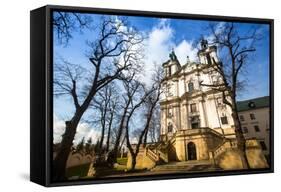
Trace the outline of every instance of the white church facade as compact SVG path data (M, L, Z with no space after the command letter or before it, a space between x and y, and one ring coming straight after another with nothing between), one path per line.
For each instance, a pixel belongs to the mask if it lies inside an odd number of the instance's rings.
M209 87L200 84L206 84L210 85L215 84L220 80L220 75L209 66L215 63L212 62L219 62L216 46L208 46L207 41L201 41L201 49L198 53L200 63L190 62L187 57L187 62L182 67L173 52L170 55L170 60L169 60L163 64L165 75L162 85L164 92L160 102L161 108L161 140L166 141L174 137L176 133L182 133L180 137L185 141L192 140L193 142L189 145L196 149L196 157L188 157L188 145L179 151L186 154L178 154L177 160L204 159L208 158L207 149L215 147L205 139L209 134L208 132L214 130L219 133L224 137L231 138L235 137L234 124L231 115L231 109L222 102L222 97L220 92L215 92ZM182 137L189 136L191 132L198 132L199 130L207 133L205 134L199 134L201 139L196 136L196 139L187 139Z
M149 144L142 148L137 157L137 167L142 168L154 169L160 164L168 164L171 162L203 162L222 169L243 169L242 162L237 147L234 124L231 114L231 109L222 102L222 97L221 92L217 92L205 85L213 85L221 82L221 76L213 70L212 64L220 62L217 53L217 46L209 46L207 40L201 40L201 48L198 52L198 56L199 62L190 62L188 58L185 64L181 65L173 50L170 55L170 59L162 65L164 70L165 76L162 82L163 93L160 100L161 116L160 142ZM254 138L249 138L246 142L248 161L252 168L264 168L268 166L259 144ZM129 154L128 165L128 169L130 166L130 156Z

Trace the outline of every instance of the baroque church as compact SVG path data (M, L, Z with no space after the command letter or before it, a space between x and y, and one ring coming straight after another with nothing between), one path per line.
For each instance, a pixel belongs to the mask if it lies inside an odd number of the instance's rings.
M207 159L209 148L213 148L215 144L213 137L209 137L211 132L216 131L224 137L229 138L235 137L233 122L231 115L231 110L228 105L223 104L220 92L215 92L209 87L200 85L205 84L212 85L220 81L220 76L217 72L213 71L211 65L215 62L219 62L217 55L217 50L216 46L208 46L208 42L205 40L201 40L201 49L198 53L200 63L191 62L187 59L186 65L181 66L174 52L170 53L170 60L169 60L163 64L165 75L163 82L164 93L160 102L161 108L161 140L166 141L177 135L181 137L178 141L183 148L177 155L177 160L194 160ZM182 144L181 142L186 142L186 144Z
M161 114L161 120L160 141L142 147L137 157L137 163L136 167L154 170L161 164L168 164L172 162L183 162L198 163L202 162L224 169L244 169L243 165L237 149L237 143L234 128L234 123L231 114L231 109L222 102L222 96L220 92L216 92L206 85L213 85L221 82L221 76L212 68L212 64L220 62L217 52L217 47L208 45L208 41L203 39L200 43L202 48L197 53L199 62L191 62L187 56L186 64L180 64L174 51L169 55L170 59L162 65L164 70L165 76L162 82L163 93L160 100ZM251 168L264 168L268 166L259 144L255 138L249 138L246 142L246 154ZM130 167L130 155L127 166Z

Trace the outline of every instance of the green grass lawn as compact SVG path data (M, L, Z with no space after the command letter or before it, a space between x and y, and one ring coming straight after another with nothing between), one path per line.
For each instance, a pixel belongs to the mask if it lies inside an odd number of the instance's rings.
M89 162L88 164L78 165L80 166L71 167L67 169L66 174L68 178L74 176L84 177L87 176L90 164Z
M117 158L117 163L121 165L127 165L127 162L128 158Z
M74 176L78 176L80 178L87 178L88 171L89 169L90 163L86 164L85 164L73 167L68 168L66 172L66 176L69 178ZM117 162L119 165L115 169L107 170L109 172L115 173L119 173L125 170L126 168L128 158L117 158ZM104 172L106 172L105 170Z

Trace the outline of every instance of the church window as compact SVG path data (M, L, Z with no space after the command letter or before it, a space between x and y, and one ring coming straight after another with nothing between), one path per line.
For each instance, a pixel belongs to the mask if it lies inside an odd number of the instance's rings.
M250 119L253 120L255 120L256 119L254 114L252 112L250 115Z
M258 125L255 125L254 128L256 132L260 132L260 129Z
M168 111L168 117L171 118L173 114L172 113L172 108L169 108Z
M243 127L243 133L248 133L248 128L247 127Z
M191 128L194 129L201 127L200 126L200 121L199 116L195 116L191 118Z
M189 92L192 92L194 89L194 84L191 82L188 83L188 88Z
M170 65L168 68L168 76L171 76L172 74L172 70Z
M228 121L227 116L223 116L222 118L221 116L221 123L224 124L228 124Z
M208 52L206 55L207 60L207 64L211 64L211 58Z
M222 98L218 97L220 98L215 99L217 100L217 105L219 106L223 104L222 102Z
M190 109L191 113L197 112L197 108L195 103L190 105Z
M242 115L240 115L240 119L241 121L245 121L244 116Z
M215 65L216 63L216 61L214 57L212 57L212 61Z
M168 125L168 132L172 132L173 130L173 126L170 122Z

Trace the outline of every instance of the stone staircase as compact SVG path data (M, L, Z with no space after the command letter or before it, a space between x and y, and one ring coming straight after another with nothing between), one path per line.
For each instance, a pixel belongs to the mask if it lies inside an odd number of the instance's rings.
M236 149L237 147L237 140L235 139L224 139L223 142L211 151L213 158L217 159L215 158L217 158L223 153L227 150L232 149Z
M146 146L145 151L145 155L153 161L154 161L156 165L168 163L169 162L168 155L168 147L174 143L175 141L175 136L177 135L173 135L168 141L164 142L155 143L154 145L150 145Z
M142 167L149 169L153 172L167 173L190 172L217 171L224 169L240 169L241 160L237 151L237 140L234 138L226 137L220 133L216 131L209 128L198 128L200 129L182 130L179 131L169 138L164 139L160 142L146 145L143 149L142 158L144 159L143 162L148 162L148 166ZM184 135L196 135L199 134L204 134L212 137L215 141L209 149L209 158L206 160L200 160L176 161L170 153L169 149L176 141L176 137ZM246 146L252 156L248 157L253 159L252 155L255 156L252 167L264 168L268 165L265 162L264 158L260 157L262 152L259 145L258 141L255 139L246 139ZM168 156L169 153L171 157Z
M208 160L204 160L200 161L194 160L196 161L173 162L169 162L168 164L158 165L154 167L151 171L156 172L172 173L189 172L194 172L211 171L217 171L222 170L218 167L213 166L212 162Z
M218 166L218 161L225 152L237 150L237 140L234 138L227 138L220 133L212 129L208 128L199 128L201 129L184 130L180 130L177 135L184 134L206 134L204 133L210 134L219 141L214 148L210 148L209 155L209 160L182 161L184 162L170 162L168 155L168 148L173 145L176 140L176 133L170 138L164 142L157 143L156 145L147 146L146 150L146 154L151 160L155 162L155 167L150 170L154 171L158 171L171 172L175 171L180 172L192 171L221 170ZM256 143L249 138L246 142L246 146L250 147Z
M148 157L157 164L168 163L168 157L167 153L164 152L160 149L156 147L153 147L153 148L150 146L145 149L145 155Z
M216 131L209 128L189 130L180 130L177 134L183 134L187 131L191 134L198 133L196 132L200 131L200 133L208 132L215 137L220 138L221 143L212 150L211 150L209 154L210 158L211 159L202 161L197 160L193 161L177 162L169 162L168 153L168 148L173 145L176 139L176 134L175 134L171 137L165 141L149 145L147 145L144 151L144 155L154 162L155 162L155 167L151 170L160 171L185 171L190 170L190 171L194 170L194 171L202 169L218 169L218 167L214 167L214 158L216 158L226 150L230 148L236 148L236 142L228 139L227 139L221 134Z

